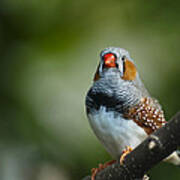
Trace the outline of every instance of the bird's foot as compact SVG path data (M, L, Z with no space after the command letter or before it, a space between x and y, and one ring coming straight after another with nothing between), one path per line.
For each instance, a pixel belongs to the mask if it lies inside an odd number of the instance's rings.
M122 165L125 159L126 155L130 153L133 149L129 146L127 146L125 150L124 149L120 158L120 164Z
M92 168L91 171L92 175L91 176L91 180L95 180L95 177L97 173L109 166L115 163L117 161L115 160L111 160L113 161L109 161L104 164L99 164L99 167L97 168Z

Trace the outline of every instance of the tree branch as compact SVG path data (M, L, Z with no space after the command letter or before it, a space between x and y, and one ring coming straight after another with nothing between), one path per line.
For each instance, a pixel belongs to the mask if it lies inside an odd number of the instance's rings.
M166 125L156 131L147 138L136 148L129 154L126 157L122 166L118 163L116 163L108 167L100 172L96 175L96 180L132 180L143 179L145 173L146 173L154 166L170 155L173 151L175 151L180 144L180 112L178 112ZM88 176L82 179L83 180L91 180L90 176Z

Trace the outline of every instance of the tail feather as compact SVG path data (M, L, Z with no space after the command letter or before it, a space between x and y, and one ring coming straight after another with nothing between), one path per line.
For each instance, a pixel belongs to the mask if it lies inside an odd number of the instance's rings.
M176 150L178 151L175 151L170 155L166 158L163 160L166 162L172 163L172 164L180 166L180 151Z

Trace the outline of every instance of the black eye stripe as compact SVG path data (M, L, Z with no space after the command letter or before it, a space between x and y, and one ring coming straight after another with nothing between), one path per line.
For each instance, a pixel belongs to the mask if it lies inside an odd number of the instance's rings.
M126 69L125 65L125 61L123 61L123 72L124 74Z
M123 74L124 74L126 69L125 65L125 61L126 57L124 56L122 57L123 65Z

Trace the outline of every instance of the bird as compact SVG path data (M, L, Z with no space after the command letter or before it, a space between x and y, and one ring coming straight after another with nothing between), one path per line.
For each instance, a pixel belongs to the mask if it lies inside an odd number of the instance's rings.
M95 134L100 141L113 158L117 159L120 158L120 163L123 164L125 156L135 148L152 133L163 126L168 122L165 119L164 112L160 104L157 99L153 98L145 87L139 75L138 70L134 61L127 50L117 47L108 47L101 51L100 56L100 60L91 86L87 93L85 103L87 116L90 124ZM180 166L180 160L179 153L176 151L164 160ZM98 172L114 162L114 161L108 163L99 165L99 168L93 168L91 179L94 180L97 173Z

